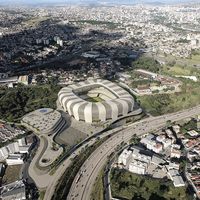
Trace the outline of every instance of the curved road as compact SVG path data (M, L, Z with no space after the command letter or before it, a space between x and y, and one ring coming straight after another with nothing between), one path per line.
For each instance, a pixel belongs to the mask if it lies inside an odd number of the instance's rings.
M54 193L56 187L61 178L65 171L70 165L72 161L73 158L80 154L82 150L88 146L89 146L95 143L96 141L96 139L94 138L86 142L81 145L81 146L74 150L74 152L65 160L62 163L58 168L53 176L49 176L49 179L46 173L44 176L41 176L41 179L45 179L46 185L47 185L45 190L49 192L45 192L45 195L43 200L50 200L52 197ZM119 127L112 130L110 130L105 132L98 136L101 139L111 134L119 131L123 129L123 127Z
M168 120L172 121L177 121L200 114L200 105L191 109L186 110L157 117L151 117L131 125L127 128L123 130L111 137L107 140L91 154L89 158L85 162L82 166L75 178L68 195L67 200L90 200L90 195L97 176L107 160L107 156L109 156L121 142L128 142L135 133L139 136L143 135L146 133L161 127L165 125Z
M39 165L39 161L42 156L46 150L48 144L47 140L43 137L39 137L40 143L38 148L36 152L36 154L33 158L28 169L28 173L32 179L36 182L35 180L39 179L38 178L38 176L35 171L36 169L38 173L39 173L42 178L44 178L42 173L46 173L47 169L47 168L40 167ZM46 186L42 180L41 178L40 184L41 182L40 188L45 188ZM46 178L48 178L47 175ZM40 171L43 170L45 171Z

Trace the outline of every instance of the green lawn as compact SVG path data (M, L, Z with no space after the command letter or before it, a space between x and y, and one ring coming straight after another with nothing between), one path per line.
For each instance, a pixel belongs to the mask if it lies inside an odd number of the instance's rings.
M180 110L189 108L197 105L200 104L200 81L197 82L193 82L192 80L182 78L178 78L182 81L181 92L176 93L172 94L160 94L150 95L138 96L137 99L141 106L143 108L148 112L153 115L160 115L172 112L180 111ZM165 74L170 76L179 75L195 75L200 80L200 70L197 69L193 67L185 67L177 66L171 67L163 66L160 71L161 74ZM134 76L132 76L133 81L132 86L133 88L137 86L137 84L150 82L149 80L145 80L139 81L135 80Z
M196 105L200 104L200 86L199 82L196 83L188 80L184 80L183 79L184 83L182 87L182 91L178 93L172 94L163 94L149 95L137 97L137 99L140 103L141 107L143 107L145 110L153 115L160 115L172 112L181 111L179 110L185 109L196 106Z
M88 97L86 100L90 102L102 102L104 100L99 97Z
M164 74L166 74L172 76L178 75L187 76L193 76L191 75L198 77L196 78L200 78L200 70L194 67L189 66L185 66L175 65L172 67L170 67L166 65L164 67L163 65L162 72ZM200 64L200 61L199 62Z
M36 17L32 18L28 18L28 20L22 22L23 25L26 25L26 27L35 26L39 25L40 23L49 19L48 17Z
M192 199L187 190L186 187L183 187L175 188L170 180L164 179L154 179L150 177L134 174L127 171L114 168L111 172L111 186L112 196L116 198L120 198L126 200L138 199L143 200L188 200Z
M194 53L196 54L191 55L191 57L187 58L183 58L177 57L170 55L168 55L160 53L160 56L157 57L160 57L161 56L163 60L167 61L166 62L166 65L174 63L176 65L184 67L184 66L187 67L194 67L194 65L199 65L200 63L200 51L198 52Z
M45 192L47 191L40 191L39 196L39 200L43 200L45 195Z
M176 65L173 67L164 66L163 69L164 72L170 75L180 75L187 76L191 75L191 69L190 71L189 67L183 67Z
M140 96L136 98L140 102L141 108L142 106L145 110L153 115L160 115L172 112L180 111L180 110L189 108L197 105L200 104L200 81L194 82L188 79L180 78L179 78L182 82L183 83L181 92L173 94L160 94L150 95ZM166 65L164 66L160 66L160 68L159 73L165 75L173 76L178 75L185 75L189 76L193 75L195 76L200 80L200 70L194 67L187 65L188 66L183 66L176 64L172 67ZM137 64L139 63L140 67L144 69L151 70L153 66L151 66L154 62L150 59L151 60L147 59L146 60L142 59L140 62L138 60ZM137 78L138 77L132 76L133 81L135 85L133 83L133 88L138 83ZM142 65L143 61L150 64L151 67L147 68ZM198 60L200 56L199 54L191 56L193 59ZM168 59L172 59L172 55L167 55ZM156 69L159 67L157 66L154 68ZM144 83L149 81L147 81L145 79ZM129 72L131 75L131 72Z

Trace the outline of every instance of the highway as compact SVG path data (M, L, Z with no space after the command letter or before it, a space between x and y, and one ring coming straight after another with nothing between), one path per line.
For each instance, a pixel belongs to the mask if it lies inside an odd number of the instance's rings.
M70 165L72 161L73 158L80 154L82 150L88 146L89 146L95 143L96 141L96 139L95 138L91 139L75 149L73 153L65 160L62 163L58 168L53 176L51 176L48 174L40 175L40 179L44 180L39 182L41 186L41 183L45 183L46 185L46 191L49 191L45 193L44 200L50 200L52 197L54 193L56 187L61 178L65 171ZM120 128L115 128L114 130L110 130L105 132L98 136L100 140L101 139L115 132L117 132L123 129L123 127L118 127Z
M130 125L126 129L122 130L111 137L95 150L85 162L77 174L71 187L70 191L68 195L67 200L90 200L90 197L95 180L107 160L107 156L109 156L121 142L128 142L132 137L135 134L139 136L143 135L149 132L162 127L165 126L167 121L169 120L173 122L181 120L190 117L200 114L200 105L191 109L188 109L180 112L168 114L157 117L150 117Z

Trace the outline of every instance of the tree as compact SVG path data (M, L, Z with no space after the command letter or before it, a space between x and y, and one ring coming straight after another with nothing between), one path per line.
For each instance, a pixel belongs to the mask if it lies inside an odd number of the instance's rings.
M141 178L140 185L138 186L143 187L144 183L146 182L144 181L146 180L142 179Z
M152 193L149 199L150 200L166 200L166 198L160 196L156 193Z
M163 184L161 184L159 190L160 188L160 190L162 193L167 192L169 191L169 187L167 185Z
M134 69L139 69L139 68L151 71L151 72L155 72L155 73L159 72L159 71L161 67L161 66L154 58L148 57L143 57L145 56L138 58L136 61L132 62L132 65Z
M44 107L50 107L54 109L56 108L56 105L57 95L60 89L60 86L54 86L44 85L42 86L22 86L18 88L6 88L0 89L0 114L2 119L10 121L19 121L21 117L27 113L39 108Z
M44 79L45 80L43 75L37 75L36 80L38 84L40 84L44 83Z
M172 124L171 120L167 120L166 125L168 127L170 127Z

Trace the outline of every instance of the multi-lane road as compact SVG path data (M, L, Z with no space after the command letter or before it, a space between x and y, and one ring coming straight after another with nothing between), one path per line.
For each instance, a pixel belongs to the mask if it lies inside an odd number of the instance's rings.
M48 174L40 175L38 178L42 179L42 181L40 180L39 182L41 186L41 182L42 183L46 184L46 191L49 191L45 193L44 200L50 200L52 197L54 193L56 187L61 178L65 171L70 165L73 159L74 158L81 153L83 149L87 148L87 146L89 146L93 145L96 141L96 139L95 138L91 138L84 142L81 143L83 144L78 146L80 147L75 148L72 154L65 160L62 163L58 168L53 176L51 176ZM123 127L119 127L112 130L106 131L99 135L95 137L99 137L99 139L101 139L107 136L119 131L123 129Z
M154 130L161 127L165 125L167 121L178 121L190 117L200 114L200 106L179 112L165 115L157 117L150 117L135 123L117 133L111 137L95 150L85 162L80 169L75 178L68 195L67 200L90 200L90 197L94 183L100 171L106 162L108 157L115 149L119 145L123 142L128 142L133 136L135 134L139 136L143 135L150 131Z

